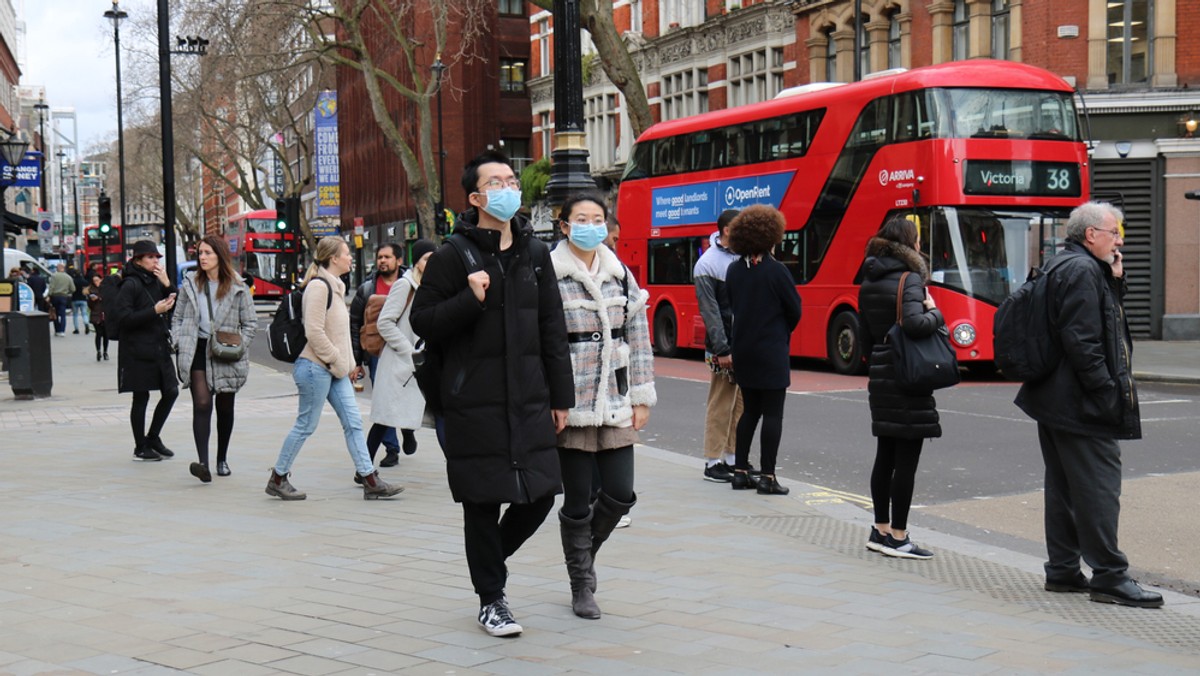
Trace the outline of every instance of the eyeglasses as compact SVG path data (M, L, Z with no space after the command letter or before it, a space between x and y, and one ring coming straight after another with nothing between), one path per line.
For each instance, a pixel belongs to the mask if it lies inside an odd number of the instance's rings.
M1116 239L1123 239L1124 235L1123 232L1123 228L1119 227L1111 230L1095 227L1093 229L1099 232L1103 232L1111 235Z
M517 190L521 189L520 181L515 177L504 180L497 178L491 179L478 188L481 190L491 190L500 189L506 187Z

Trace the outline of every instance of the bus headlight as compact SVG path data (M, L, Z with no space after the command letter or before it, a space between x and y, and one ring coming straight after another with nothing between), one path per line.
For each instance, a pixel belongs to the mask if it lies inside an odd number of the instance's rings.
M977 332L974 326L970 323L964 322L955 326L951 334L952 339L955 344L960 347L970 347L976 340L977 336Z

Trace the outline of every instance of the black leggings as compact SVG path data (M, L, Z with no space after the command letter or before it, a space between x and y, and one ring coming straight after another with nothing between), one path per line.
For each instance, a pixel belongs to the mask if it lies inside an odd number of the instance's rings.
M924 439L909 439L881 436L877 440L877 454L870 481L876 523L889 523L894 530L907 530L907 521L914 491L914 480ZM889 519L889 506L892 514Z
M600 484L599 489L619 502L628 503L633 501L634 463L633 445L592 452L564 448L558 448L564 492L563 512L568 518L581 519L588 516L593 498L593 479L598 469Z
M762 418L762 429L760 434L761 472L765 475L775 475L778 449L782 433L782 420L787 389L769 390L747 389L743 387L742 392L744 406L742 415L737 425L736 434L736 452L735 469L748 469L750 448L759 419Z
M234 424L234 406L236 393L218 393L213 397L207 382L206 366L207 339L199 339L190 372L190 381L193 406L193 433L199 462L207 467L209 460L208 448L211 432L211 419L215 401L218 443L217 462L226 462L228 448Z
M144 448L148 439L158 439L178 395L178 388L161 391L161 397L155 409L150 428L147 432L144 424L150 395L149 391L133 392L130 420L135 442L137 448Z
M107 336L104 323L100 323L98 324L94 324L93 327L95 334L95 348L98 353L101 352L103 344L103 353L108 353L109 340Z

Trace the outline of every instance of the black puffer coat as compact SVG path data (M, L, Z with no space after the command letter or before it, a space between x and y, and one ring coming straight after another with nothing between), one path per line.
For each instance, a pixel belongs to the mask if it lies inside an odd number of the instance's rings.
M169 332L170 313L160 314L155 312L154 305L178 289L174 287L164 287L153 274L131 261L126 264L117 299L117 313L120 318L118 362L118 391L123 393L179 389L170 347Z
M860 338L865 350L869 350L869 400L873 435L907 439L937 438L942 435L933 392L913 394L900 388L895 378L892 349L884 339L896 320L896 299L900 278L905 271L913 272L906 279L902 303L903 327L906 334L915 338L930 336L945 322L939 309L925 310L923 303L926 296L925 281L928 275L923 261L914 249L879 238L871 238L862 270L863 280L859 290Z
M552 410L574 407L574 388L563 308L548 248L523 221L512 220L514 239L503 267L497 231L478 228L474 211L462 216L454 228L475 243L482 256L482 266L492 279L481 304L467 285L465 264L452 244L443 244L429 260L410 312L414 332L443 351L444 363L440 388L445 420L445 449L449 484L455 501L478 503L527 503L562 491Z
M1068 259L1055 267L1047 279L1051 327L1057 334L1064 356L1050 376L1022 386L1014 402L1030 417L1048 426L1072 433L1101 438L1141 439L1139 402L1131 367L1132 342L1121 302L1125 291L1125 280L1113 278L1111 266L1092 255L1082 244L1069 240L1064 251L1057 255Z

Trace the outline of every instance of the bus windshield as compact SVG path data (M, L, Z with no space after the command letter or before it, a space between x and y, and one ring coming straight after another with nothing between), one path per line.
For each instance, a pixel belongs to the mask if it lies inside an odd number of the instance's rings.
M1030 269L1060 250L1064 241L1067 212L1023 210L997 210L973 207L937 207L922 216L921 251L930 258L931 280L941 286L960 291L975 298L998 305L1025 280Z
M1072 95L1065 92L970 88L948 88L931 90L942 111L953 111L953 115L941 115L934 136L964 138L990 138L1079 141L1075 110Z

